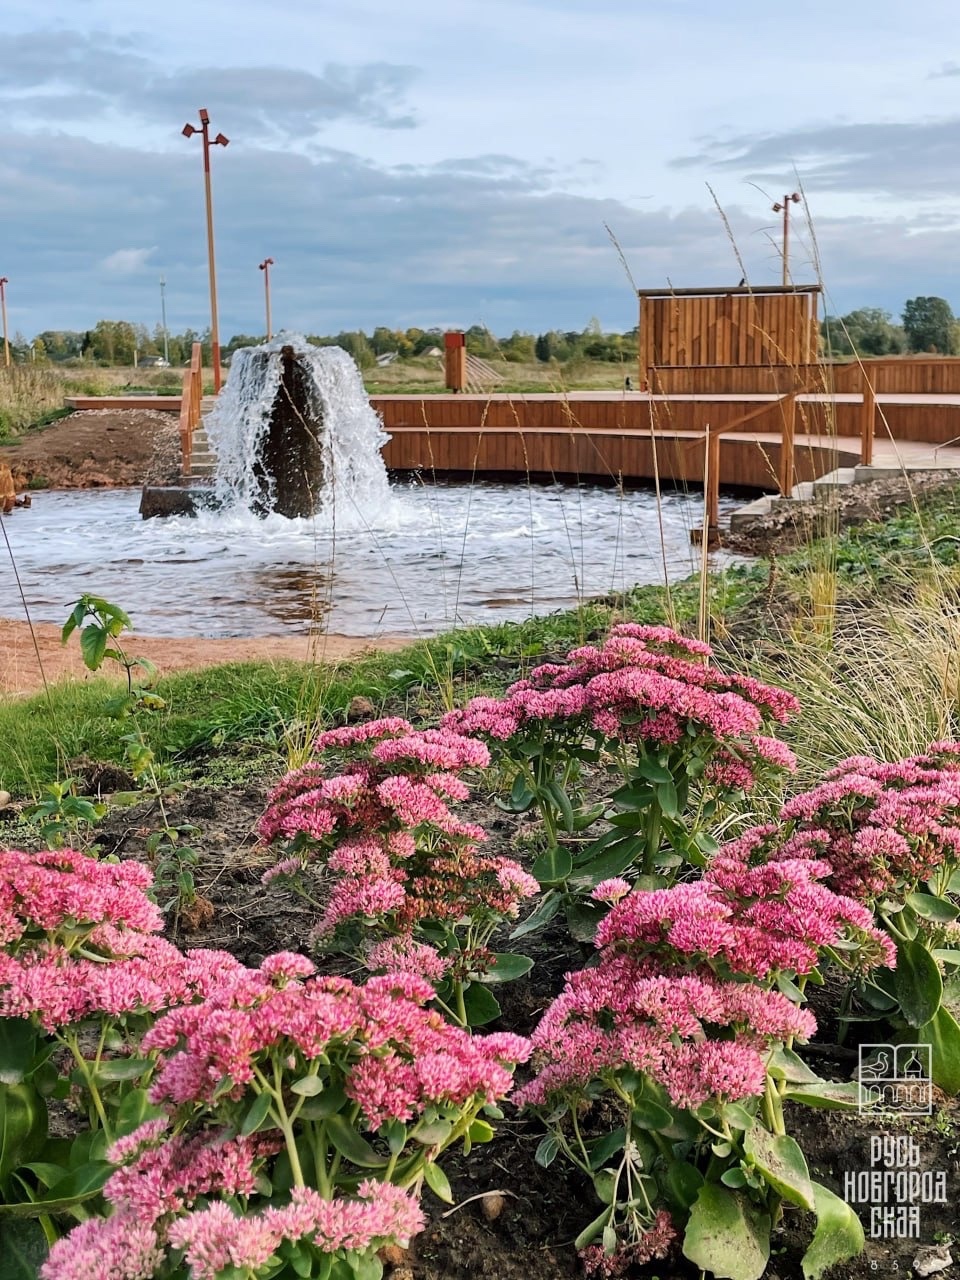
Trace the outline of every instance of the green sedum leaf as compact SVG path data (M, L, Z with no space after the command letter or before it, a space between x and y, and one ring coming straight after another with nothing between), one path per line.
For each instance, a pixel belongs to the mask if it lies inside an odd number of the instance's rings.
M756 1169L760 1172L766 1182L784 1199L811 1212L815 1210L814 1192L805 1158L799 1144L788 1135L774 1135L761 1125L755 1125L745 1133L744 1150Z
M817 1280L827 1271L838 1263L855 1257L863 1250L865 1241L863 1228L857 1216L849 1205L822 1185L813 1182L817 1220L817 1225L812 1241L802 1259L803 1280Z
M943 993L943 983L939 967L930 952L921 942L914 940L900 940L897 949L897 962L894 974L894 990L904 1016L911 1027L919 1027L931 1020L941 1005Z
M769 1215L760 1213L745 1196L713 1183L704 1183L691 1209L684 1237L683 1254L697 1266L721 1280L761 1280L769 1261L771 1221Z

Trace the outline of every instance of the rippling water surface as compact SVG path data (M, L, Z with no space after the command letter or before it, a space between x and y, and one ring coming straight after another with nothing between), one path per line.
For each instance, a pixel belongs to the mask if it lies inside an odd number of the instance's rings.
M4 522L33 619L62 623L69 604L84 592L99 594L126 609L140 632L167 635L238 636L306 632L315 619L333 632L351 636L432 633L460 623L518 619L571 606L584 597L664 579L655 497L647 489L624 493L601 487L529 487L480 483L423 485L395 484L388 502L375 512L348 511L339 522L290 521L276 515L261 521L244 512L207 513L199 517L142 521L138 513L139 490L39 492L31 509L17 511ZM668 572L673 580L687 575L697 564L689 529L702 520L702 499L697 494L667 493L661 505ZM1 576L4 617L22 614L8 557Z

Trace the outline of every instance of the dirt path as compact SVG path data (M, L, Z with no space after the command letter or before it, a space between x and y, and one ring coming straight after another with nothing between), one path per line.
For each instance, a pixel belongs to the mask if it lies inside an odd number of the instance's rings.
M274 636L258 638L222 639L140 636L128 636L130 652L147 658L156 664L162 673L238 661L257 660L335 661L353 657L375 649L392 650L409 643L409 639L387 636L369 640L333 635L323 635L315 638ZM36 648L29 626L24 622L0 618L0 695L34 693L43 687L43 674L50 683L66 678L85 680L93 678L82 662L76 638L65 647L61 644L59 627L50 623L35 625Z

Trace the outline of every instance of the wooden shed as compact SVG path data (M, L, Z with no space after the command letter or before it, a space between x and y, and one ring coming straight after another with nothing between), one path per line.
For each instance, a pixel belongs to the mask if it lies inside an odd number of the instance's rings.
M818 358L818 284L703 289L639 290L639 374L641 387L668 394L707 392L743 393L787 390L777 372L792 378L795 370L805 375Z

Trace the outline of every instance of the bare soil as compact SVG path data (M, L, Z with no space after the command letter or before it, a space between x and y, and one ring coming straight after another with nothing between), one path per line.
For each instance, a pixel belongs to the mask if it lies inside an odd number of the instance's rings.
M139 486L149 481L155 483L173 479L179 470L179 431L177 414L155 410L121 410L106 409L77 412L0 447L0 460L7 461L19 492L32 483L37 488L85 488Z
M934 489L956 485L960 476L955 469L926 472L918 472L827 491L810 500L775 507L767 514L757 516L747 528L722 532L721 539L724 548L733 552L764 557L786 552L807 544L811 539L836 530L882 520L901 508L913 506L918 497Z
M409 644L409 639L385 636L373 641L331 634L314 636L278 636L214 639L194 637L165 637L132 635L128 637L133 651L153 662L163 673L242 661L338 661L358 656L373 649L390 650ZM61 645L60 628L52 624L33 624L0 618L0 695L36 693L43 687L44 678L49 684L64 678L87 680L95 678L83 665L79 647L75 642L65 646Z

